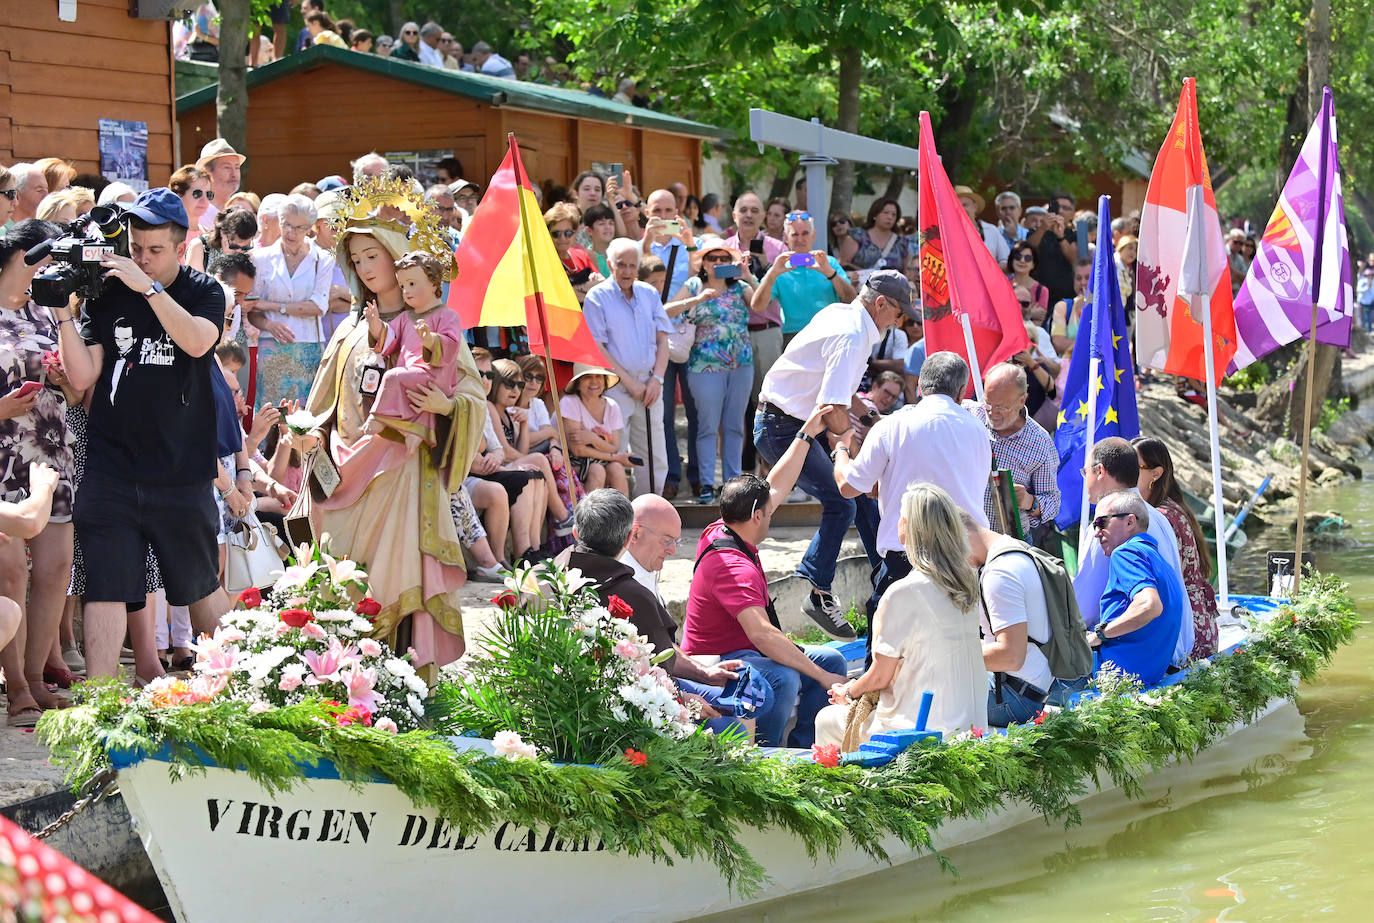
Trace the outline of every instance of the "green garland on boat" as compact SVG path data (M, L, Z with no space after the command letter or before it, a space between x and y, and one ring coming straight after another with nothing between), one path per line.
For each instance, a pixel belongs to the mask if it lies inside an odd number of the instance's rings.
M304 779L303 767L330 759L344 779L358 784L385 778L420 807L434 811L468 832L483 832L504 821L553 828L565 839L601 839L611 850L663 860L693 859L713 862L734 888L749 895L766 882L766 873L739 841L740 829L772 826L792 832L814 856L832 855L845 844L861 848L879 861L887 857L882 844L895 836L909 846L930 849L933 832L949 817L983 817L1008 801L1025 800L1048 818L1077 822L1072 799L1106 778L1134 796L1145 773L1173 759L1190 759L1236 723L1252 719L1272 697L1293 697L1298 682L1313 679L1360 625L1346 586L1334 577L1316 575L1304 581L1302 596L1256 624L1249 646L1195 670L1181 683L1147 695L1118 675L1099 682L1099 697L1008 733L917 745L881 769L828 768L809 761L758 758L728 739L698 733L682 740L658 736L643 745L644 762L617 757L599 767L557 764L535 759L499 759L453 749L445 739L425 729L396 735L355 724L340 726L326 707L308 703L251 713L245 703L225 699L149 712L130 708L127 686L89 683L79 707L46 713L37 730L75 787L109 764L108 750L172 748L172 776L201 770L207 757L219 765L238 766L271 792L289 789Z

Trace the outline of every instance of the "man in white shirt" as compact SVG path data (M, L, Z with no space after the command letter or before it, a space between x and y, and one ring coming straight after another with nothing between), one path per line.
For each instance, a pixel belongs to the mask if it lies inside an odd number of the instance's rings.
M443 33L443 28L433 21L428 21L420 30L420 41L417 49L421 63L435 67L444 68L444 55L439 46Z
M983 210L985 203L982 197L968 186L958 185L955 190L966 212L982 238L985 245L1000 266L1004 266L1010 254L1010 245L999 231L998 227L979 218L979 213Z
M472 48L473 61L478 71L487 75L501 78L512 79L517 78L511 62L495 52L493 48L484 41L478 41Z
M818 530L796 571L813 585L802 610L834 639L847 640L855 637L831 591L840 546L851 523L855 523L873 566L879 563L876 541L877 507L870 497L844 497L836 483L830 449L854 435L849 418L851 408L860 415L868 411L855 396L873 347L881 339L883 330L897 323L904 312L915 312L909 280L895 270L881 270L870 275L852 304L833 304L819 311L788 345L763 380L754 427L754 440L759 456L774 465L803 427L803 423L818 407L828 406L827 431L812 442L797 484L823 504Z
M982 647L985 668L1000 676L1000 688L989 689L988 724L995 727L1029 723L1045 707L1056 682L1045 654L1032 639L1048 642L1053 631L1039 571L1024 542L983 527L969 515L964 521L970 544L969 563L979 569Z
M629 540L618 560L633 569L635 579L658 598L660 602L664 601L659 588L659 579L666 558L675 554L681 541L681 518L673 504L657 494L644 494L633 500L634 518Z
M919 381L921 400L878 420L868 433L856 458L850 459L850 448L842 441L835 447L833 476L842 496L854 499L878 487L880 516L876 547L883 560L875 578L874 592L866 606L871 620L887 587L911 572L911 564L903 546L899 528L902 498L909 487L926 482L943 488L960 508L986 527L982 498L993 462L988 429L958 403L968 385L969 366L956 352L942 351L930 355L922 366Z
M1139 458L1130 443L1121 437L1109 437L1099 441L1093 446L1088 464L1083 472L1088 489L1089 502L1094 504L1107 494L1117 491L1130 491L1138 495ZM1075 594L1087 628L1092 629L1100 619L1102 595L1107 583L1109 567L1108 557L1097 540L1090 540L1085 552L1080 552L1081 561L1074 582ZM1177 574L1182 575L1181 561L1176 537L1165 515L1149 515L1148 532L1156 541L1160 553ZM1186 594L1183 599L1184 610L1173 658L1174 665L1182 666L1190 656L1194 641L1193 615Z

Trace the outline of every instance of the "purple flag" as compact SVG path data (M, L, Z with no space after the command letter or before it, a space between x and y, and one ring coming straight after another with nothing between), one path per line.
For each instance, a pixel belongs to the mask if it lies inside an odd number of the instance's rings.
M1257 248L1257 252L1234 304L1239 347L1227 371L1229 375L1284 345L1309 334L1315 283L1318 306L1317 340L1321 343L1349 347L1353 322L1353 290L1337 146L1337 133L1331 89L1324 88L1321 110L1311 128Z

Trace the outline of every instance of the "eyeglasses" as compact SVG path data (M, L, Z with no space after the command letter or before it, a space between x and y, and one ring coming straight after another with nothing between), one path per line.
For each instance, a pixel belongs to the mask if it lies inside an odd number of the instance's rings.
M789 221L802 220L812 220L812 216L809 212L803 211L793 211L787 213L785 216L785 220Z
M252 244L227 244L225 249L237 251L249 251L253 249Z
M0 194L13 202L17 199L17 188L10 188L12 189L0 190Z
M675 538L664 535L656 530L643 526L643 529L658 538L666 551L674 552L683 540L680 536Z
M409 36L418 35L418 30L402 30L404 31L400 34Z
M285 222L281 222L281 227L283 231L291 231L299 233L303 233L309 230L310 225L301 225Z
M210 201L214 201L214 194L213 190L192 189L190 192L192 198L197 199L204 197Z
M992 404L985 401L983 404L984 409L990 413L997 413L1003 415L1009 415L1019 413L1022 405L1010 406L1005 406Z
M1089 475L1095 468L1100 466L1097 464L1089 464L1080 469L1080 474L1085 477Z
M1092 524L1095 531L1104 531L1110 519L1121 518L1132 515L1132 513L1114 513L1101 515L1096 517L1092 520Z
M551 236L556 239L574 238L576 234L576 230L570 229L565 230L550 231Z

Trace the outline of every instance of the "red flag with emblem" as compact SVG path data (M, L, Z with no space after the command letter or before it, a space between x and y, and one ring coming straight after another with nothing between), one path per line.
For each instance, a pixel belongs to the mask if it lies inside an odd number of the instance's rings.
M921 286L927 356L946 349L969 359L960 315L968 316L979 367L985 373L991 366L1029 348L1020 304L1002 268L984 244L980 230L970 221L944 169L934 145L929 112L920 113L919 172L919 210Z

